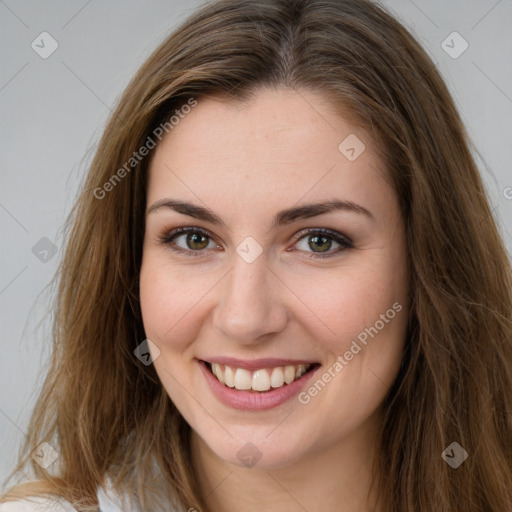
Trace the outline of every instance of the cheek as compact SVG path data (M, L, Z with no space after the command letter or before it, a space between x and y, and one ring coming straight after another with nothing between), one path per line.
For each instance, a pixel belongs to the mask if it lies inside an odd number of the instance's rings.
M161 349L181 351L185 348L188 340L193 339L193 331L200 328L201 323L195 320L200 310L199 302L205 290L212 286L202 278L185 273L179 274L167 262L163 262L155 255L148 253L143 260L140 276L140 298L143 321L147 337L157 343Z
M349 269L345 268L338 278L319 282L317 286L309 288L309 295L304 300L317 316L310 315L303 327L316 336L316 341L327 355L323 369L298 398L300 403L319 414L329 414L332 430L326 437L326 442L340 435L337 429L342 425L345 432L355 429L371 414L375 411L386 395L395 379L401 363L406 336L408 303L405 277L403 273L392 272L388 264ZM304 283L302 293L306 294L307 288Z
M398 303L404 312L407 308L407 298L405 276L402 270L396 271L390 259L380 258L378 262L368 258L368 264L340 268L333 272L329 271L325 278L312 280L307 278L295 279L294 291L305 305L305 314L296 319L310 332L316 336L317 342L330 353L337 356L350 349L351 343L359 334L364 340L365 329L372 327L376 322L380 332L392 337L403 331L402 318L406 315L397 313L398 305L393 310L393 304ZM381 314L385 316L382 326ZM400 317L400 322L394 321Z

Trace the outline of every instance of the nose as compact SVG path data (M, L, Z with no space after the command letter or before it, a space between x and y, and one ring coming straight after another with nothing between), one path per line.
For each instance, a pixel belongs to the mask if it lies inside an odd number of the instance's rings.
M267 335L281 332L288 322L289 314L284 298L286 287L267 266L264 254L251 263L247 263L235 253L233 267L223 281L219 290L218 301L213 314L213 325L225 337L239 343L247 345L261 343Z

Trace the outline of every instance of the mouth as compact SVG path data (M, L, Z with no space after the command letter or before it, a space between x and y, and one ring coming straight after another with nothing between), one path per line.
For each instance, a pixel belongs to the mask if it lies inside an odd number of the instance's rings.
M308 374L317 369L321 365L318 363L304 363L291 365L275 366L268 366L261 368L252 370L245 368L241 368L215 362L201 361L216 380L227 388L237 389L236 390L261 394L274 390L288 386L293 383L304 378Z

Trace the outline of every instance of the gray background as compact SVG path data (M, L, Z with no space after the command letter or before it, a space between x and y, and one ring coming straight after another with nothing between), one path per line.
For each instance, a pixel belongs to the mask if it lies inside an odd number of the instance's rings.
M1 250L0 263L0 312L2 324L0 369L0 478L2 482L13 465L41 382L50 351L47 333L50 324L48 318L37 331L48 307L49 295L42 292L56 270L62 247L62 227L112 106L138 67L164 37L202 2L189 0L113 1L84 0L41 2L34 0L0 0L0 46L2 50L0 85L0 116L3 127L1 134L0 199ZM512 0L384 0L384 4L407 26L427 50L440 69L453 95L471 136L484 159L478 161L508 249L512 254L512 174L510 170L512 158ZM58 49L44 60L30 47L44 30L58 42ZM450 57L441 44L455 30L469 43L468 49L457 58ZM454 52L460 49L461 41L447 39ZM50 240L58 251L52 256Z

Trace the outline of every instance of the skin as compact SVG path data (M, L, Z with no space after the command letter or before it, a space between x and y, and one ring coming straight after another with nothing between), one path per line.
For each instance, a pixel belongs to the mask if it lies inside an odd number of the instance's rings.
M223 219L225 226L196 219L162 206L147 213L140 284L140 297L146 335L160 351L153 364L168 394L192 428L193 459L206 500L214 510L323 511L367 511L370 472L383 401L398 372L405 344L408 304L405 237L397 197L367 135L351 127L321 94L309 90L260 89L247 103L235 102L216 97L200 100L155 150L150 163L147 199L148 210L157 201L170 198L208 207ZM271 410L254 412L236 410L219 402L208 386L197 360L220 355L248 359L272 357L317 361L322 365L314 381L350 348L359 333L370 327L397 302L403 307L306 406L295 398ZM349 200L369 210L374 218L353 211L339 210L272 228L272 218L279 210L333 199ZM172 252L172 242L164 243L158 238L177 227L201 227L212 235L197 257ZM328 258L315 258L330 242L320 241L320 250L307 244L314 235L302 234L306 228L327 228L350 237L353 247L337 252L339 245L333 240ZM356 134L367 148L352 162L337 147L349 134ZM237 254L236 247L249 235L262 247L263 253L250 264ZM245 467L236 454L248 441L257 447L262 456L254 467ZM187 245L186 234L174 239L174 244L191 252L198 245Z

